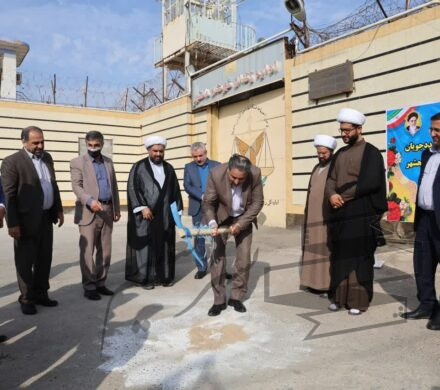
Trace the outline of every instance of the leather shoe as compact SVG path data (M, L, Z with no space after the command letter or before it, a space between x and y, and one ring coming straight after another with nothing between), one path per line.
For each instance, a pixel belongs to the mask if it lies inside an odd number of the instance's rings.
M215 304L210 308L208 312L208 316L218 316L218 315L222 313L220 312L226 309L226 304L224 303L222 304Z
M233 299L229 299L228 304L229 306L233 306L235 310L236 311L242 313L246 312L247 311L246 308L241 301Z
M85 290L84 292L84 296L90 300L99 300L101 299L101 295L95 290Z
M174 281L169 281L171 282L166 282L162 283L162 286L165 287L172 287L174 285Z
M426 326L428 330L440 330L440 321L434 322L436 321L430 320L429 320Z
M146 290L151 290L155 288L155 284L153 283L148 283L146 284L142 287Z
M426 327L431 330L440 330L440 305L438 302L434 309L432 315L429 320Z
M101 286L96 289L99 294L109 296L114 295L114 292L110 290L104 286Z
M46 297L38 298L35 301L36 305L37 304L48 307L54 307L58 305L58 301L50 299L48 296L44 296Z
M197 279L201 279L205 277L207 273L207 271L199 271L195 274L194 278Z
M21 307L21 312L22 310L23 314L29 315L33 315L37 313L37 311L35 305L32 303L20 303Z
M8 340L8 337L4 335L0 335L0 343L4 342Z
M405 319L415 319L413 320L420 319L428 319L431 317L433 310L432 308L428 308L419 306L416 310L409 312L408 312L401 314L401 317Z

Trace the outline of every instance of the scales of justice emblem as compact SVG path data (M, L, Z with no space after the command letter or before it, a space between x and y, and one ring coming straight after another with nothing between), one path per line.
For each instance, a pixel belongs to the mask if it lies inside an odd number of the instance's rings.
M250 161L261 169L262 179L263 186L267 179L274 171L274 165L267 134L269 123L265 113L257 106L252 105L240 113L234 126L231 134L234 136L232 148L232 154L237 153L250 159Z

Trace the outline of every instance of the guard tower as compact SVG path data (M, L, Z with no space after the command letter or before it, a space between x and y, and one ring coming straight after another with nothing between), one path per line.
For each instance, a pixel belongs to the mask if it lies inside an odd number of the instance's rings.
M17 73L17 67L19 67L23 61L29 50L29 45L23 42L0 39L0 98L11 99L16 99L16 86L21 83L21 73Z
M205 67L236 52L244 49L256 43L256 34L254 29L250 26L237 23L237 0L162 0L162 35L156 38L154 48L154 59L155 67L162 67L164 71L164 88L166 84L168 70L178 70L186 76L186 85L188 91L189 77L189 69L197 70Z

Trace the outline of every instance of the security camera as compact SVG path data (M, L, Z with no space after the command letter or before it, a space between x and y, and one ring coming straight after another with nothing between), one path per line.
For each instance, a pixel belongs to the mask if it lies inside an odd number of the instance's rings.
M301 0L284 0L285 6L289 13L291 13L293 17L302 22L304 22L306 18L306 15L303 1Z

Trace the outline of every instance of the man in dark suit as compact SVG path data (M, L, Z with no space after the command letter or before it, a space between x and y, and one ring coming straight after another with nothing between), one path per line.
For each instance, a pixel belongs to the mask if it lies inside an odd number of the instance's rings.
M432 147L422 152L422 163L418 186L414 227L416 234L414 249L414 269L417 288L417 297L420 303L417 309L403 314L402 317L408 319L429 319L427 328L433 330L440 330L440 309L435 288L435 275L440 256L440 137L440 112L431 117L431 124L430 131L432 139Z
M4 227L3 226L3 222L5 214L5 201L3 189L2 190L1 177L0 179L0 228ZM0 342L3 342L7 340L7 336L3 335L0 335Z
M202 222L202 209L201 205L207 182L210 170L221 163L207 158L207 152L205 144L201 142L196 142L191 145L191 154L194 161L185 165L184 170L184 188L188 195L189 201L188 214L192 216L192 222L194 227L199 227ZM202 263L196 262L198 269L194 279L201 279L207 274L207 258L205 248L205 240L201 235L194 238L194 246L197 254Z
M104 136L99 131L91 131L86 134L85 140L87 148L87 153L72 160L70 164L72 187L77 199L75 206L75 215L74 222L79 225L80 237L79 243L80 249L80 264L85 298L92 300L100 300L102 295L114 295L105 285L107 276L110 265L113 223L120 220L120 206L117 182L112 160L101 153L104 143Z
M227 163L219 165L211 170L202 205L205 219L213 230L213 235L215 242L215 246L211 268L211 283L214 294L214 304L208 312L208 316L217 316L226 308L225 272L226 264L226 245L228 234L218 234L218 227L229 227L231 234L235 237L236 251L236 261L235 259L231 295L227 305L233 306L237 312L246 312L246 308L241 301L246 294L251 260L250 256L252 237L252 223L256 223L256 219L264 204L263 189L261 179L261 170L251 164L250 160L243 156L234 154Z
M9 235L14 238L14 244L15 262L19 287L21 294L19 298L23 314L36 314L35 304L46 306L56 306L58 302L48 297L50 271L52 259L53 229L52 223L62 226L64 219L59 190L57 185L52 157L44 149L44 137L41 129L32 125L22 130L21 138L23 145L23 149L5 158L1 167L2 182L6 201L6 217Z

